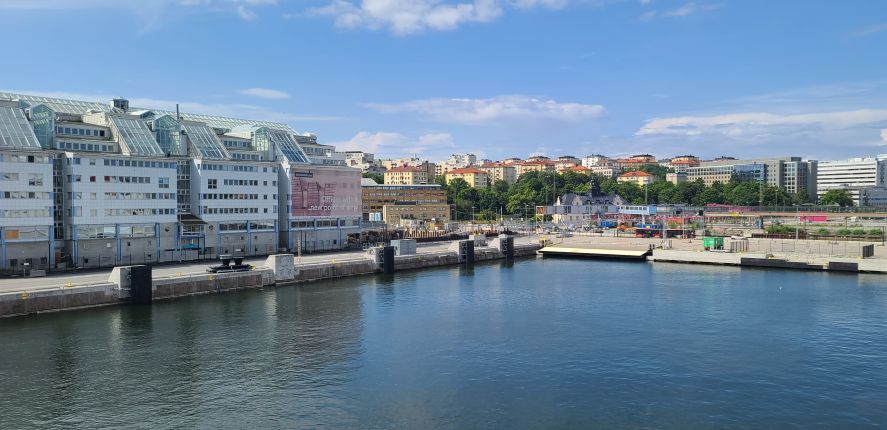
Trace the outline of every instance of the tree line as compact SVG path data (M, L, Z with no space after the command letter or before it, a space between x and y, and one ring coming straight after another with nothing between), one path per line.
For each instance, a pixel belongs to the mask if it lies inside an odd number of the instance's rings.
M447 190L448 203L455 206L457 219L471 219L473 213L477 220L495 219L499 213L521 216L533 214L535 206L553 205L557 197L567 193L586 194L591 187L596 194L616 193L631 204L683 204L702 207L707 204L722 204L742 206L787 206L811 203L813 199L803 191L791 196L783 187L770 186L753 181L733 181L706 186L702 180L673 184L664 180L667 169L656 164L639 168L654 175L658 180L645 188L634 182L619 182L614 178L568 171L560 173L547 171L525 173L512 185L500 180L486 188L478 189L472 187L463 179L455 179L446 184L443 176L436 176L433 181ZM848 206L853 204L850 194L843 190L832 190L823 196L822 204Z

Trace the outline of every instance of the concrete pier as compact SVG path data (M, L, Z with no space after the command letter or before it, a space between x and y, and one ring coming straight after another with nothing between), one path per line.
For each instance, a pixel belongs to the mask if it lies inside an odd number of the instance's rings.
M167 300L182 297L257 288L283 286L319 280L382 273L383 267L374 255L367 254L360 257L338 261L334 258L326 262L298 263L296 257L290 254L269 256L264 263L250 271L214 274L197 272L162 276L155 276L152 280L152 301ZM130 275L133 265L114 268L106 281L84 285L43 288L0 292L0 317L6 317L56 311L122 304L132 301ZM434 251L394 256L394 271L401 271L460 264L462 259L458 253L450 251ZM505 259L506 255L496 242L497 247L481 247L475 249L475 262ZM513 244L514 257L533 256L540 246L533 243Z

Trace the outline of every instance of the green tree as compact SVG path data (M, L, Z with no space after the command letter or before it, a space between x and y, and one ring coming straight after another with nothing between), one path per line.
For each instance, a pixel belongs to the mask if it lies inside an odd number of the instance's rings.
M664 181L666 178L666 174L673 171L673 170L661 165L651 163L640 165L640 167L636 170L651 174L659 180Z
M853 200L851 194L847 190L839 189L832 189L823 194L820 202L824 205L835 205L843 207L853 206Z
M811 203L810 197L806 190L801 190L792 197L792 204L801 205Z
M363 178L367 178L372 179L378 184L383 184L384 182L384 175L382 174L377 173L365 172L362 176Z
M748 181L741 182L732 182L727 185L725 191L726 202L732 205L747 206L757 206L760 200L761 186L758 182Z

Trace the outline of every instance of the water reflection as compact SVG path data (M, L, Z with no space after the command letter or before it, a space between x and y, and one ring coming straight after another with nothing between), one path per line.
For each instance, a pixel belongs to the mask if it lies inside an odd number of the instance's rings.
M141 306L95 309L0 321L0 428L218 428L490 427L495 428L781 428L790 427L871 428L887 421L887 342L882 334L887 330L887 293L883 277L672 265L547 259L405 272L390 276L364 276L276 289L197 297Z

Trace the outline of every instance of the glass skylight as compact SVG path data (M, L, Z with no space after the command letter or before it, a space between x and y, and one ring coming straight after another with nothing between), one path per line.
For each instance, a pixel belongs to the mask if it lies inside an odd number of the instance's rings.
M130 155L145 156L161 156L165 154L144 122L138 119L115 115L111 115L110 119L117 132L122 147L127 149L123 152Z
M230 156L216 135L211 128L203 124L198 124L186 122L182 124L189 139L194 148L199 154L200 158L221 160L224 159L230 159Z
M8 106L0 106L0 147L7 148L40 149L41 146L35 135L32 127L27 120L22 110L16 107Z

